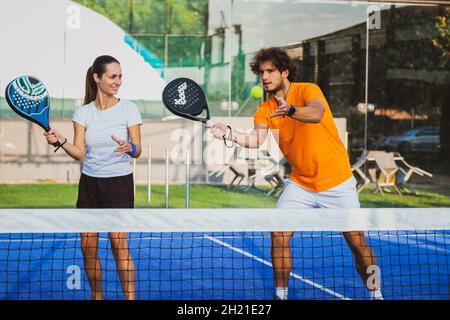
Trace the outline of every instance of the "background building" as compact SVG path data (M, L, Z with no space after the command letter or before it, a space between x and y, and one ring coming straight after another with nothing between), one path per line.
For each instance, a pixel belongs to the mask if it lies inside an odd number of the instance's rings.
M336 118L344 119L351 161L355 161L364 148L400 151L414 164L421 166L435 174L435 179L420 182L442 185L450 174L444 161L449 158L449 104L448 19L449 7L444 5L445 1L350 1L330 0L281 1L259 0L209 1L81 0L75 1L21 0L0 2L0 35L9 45L0 55L0 182L21 182L45 179L76 182L80 165L62 154L54 155L41 136L40 129L18 118L6 105L3 88L13 78L21 74L34 74L45 82L52 96L51 119L55 126L64 127L69 136L71 124L70 118L83 96L85 71L96 56L106 53L114 55L121 61L125 77L120 96L137 102L145 121L143 135L144 149L151 145L155 164L162 166L155 170L155 181L163 181L165 149L186 143L174 130L177 126L189 131L191 151L194 137L199 134L192 123L174 119L160 102L161 91L167 81L180 76L191 77L204 87L213 117L221 117L245 129L252 126L251 117L260 102L249 95L250 90L259 80L249 69L248 65L257 49L269 46L282 46L298 63L300 71L299 80L317 83L322 89ZM199 182L208 180L208 167L200 164L193 169ZM411 139L405 131L427 127L428 140L418 136ZM138 170L144 174L148 162L146 150L138 162ZM204 131L201 137L203 150L212 142ZM367 102L375 107L373 112L362 113L367 94ZM366 17L370 20L368 51L366 45ZM182 181L182 175L173 174L173 181ZM174 151L173 161L183 156ZM146 177L142 174L139 181L144 182ZM18 14L26 18L17 21ZM37 21L37 16L47 17Z

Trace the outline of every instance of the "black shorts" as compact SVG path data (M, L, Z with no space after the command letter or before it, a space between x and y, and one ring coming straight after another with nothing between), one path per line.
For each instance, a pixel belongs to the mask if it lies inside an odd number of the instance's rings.
M131 174L124 176L105 178L100 178L92 177L82 174L81 175L78 190L77 208L134 208L134 193L133 174Z

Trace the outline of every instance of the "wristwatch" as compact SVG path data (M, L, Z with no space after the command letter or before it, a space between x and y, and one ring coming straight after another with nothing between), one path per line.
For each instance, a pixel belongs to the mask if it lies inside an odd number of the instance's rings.
M296 107L291 105L287 113L288 116L291 116L295 114L296 112Z

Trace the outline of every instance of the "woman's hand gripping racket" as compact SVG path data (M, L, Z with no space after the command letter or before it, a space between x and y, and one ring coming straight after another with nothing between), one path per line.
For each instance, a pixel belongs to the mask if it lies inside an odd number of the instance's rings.
M206 124L206 127L211 127L210 115L205 95L203 90L197 83L190 79L186 78L177 78L166 85L162 94L162 99L163 103L167 109L176 115L184 118L196 121L200 121ZM204 116L200 115L204 112Z
M8 84L6 88L5 97L8 104L12 110L22 117L35 123L42 127L46 132L50 132L49 119L49 113L50 103L47 90L44 84L37 78L30 76L22 76L15 79ZM57 142L53 145L56 147L55 152L60 148L61 144Z

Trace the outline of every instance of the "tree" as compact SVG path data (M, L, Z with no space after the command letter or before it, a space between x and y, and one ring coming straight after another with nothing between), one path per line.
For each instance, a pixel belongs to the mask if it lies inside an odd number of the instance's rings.
M208 0L93 0L75 0L79 3L103 15L134 36L143 45L163 60L166 48L168 49L168 60L169 66L188 65L199 65L202 46L207 39L208 25L208 16L205 12L208 8ZM165 34L173 35L166 39Z
M441 60L440 65L446 70L448 70L450 65L450 25L449 20L450 6L447 6L442 8L442 13L437 17L435 25L438 35L439 36L431 41L434 46L440 53ZM447 81L442 87L442 93L443 97L441 113L440 131L441 153L441 159L448 164L450 161L450 77L447 77Z
M435 28L438 33L438 37L432 40L432 42L436 49L440 52L442 61L442 66L447 66L450 62L450 24L448 20L449 17L450 7L444 7L441 15L436 18Z

